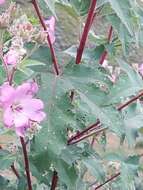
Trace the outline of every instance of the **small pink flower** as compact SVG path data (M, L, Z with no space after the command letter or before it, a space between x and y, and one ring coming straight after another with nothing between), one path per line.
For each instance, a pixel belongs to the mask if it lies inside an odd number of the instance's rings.
M5 3L5 0L0 0L0 5Z
M33 97L37 92L38 91L38 87L36 83L34 82L26 82L16 88L13 87L6 83L1 86L0 89L0 104L3 110L3 119L5 126L9 128L13 128L19 136L24 136L27 129L31 127L32 127L33 123L38 124L45 118L45 114L43 111L44 106L42 101L40 99L34 98Z
M143 64L141 64L138 69L138 70L142 77L143 75Z
M19 59L19 57L18 53L14 50L9 50L4 56L4 60L5 64L9 65L13 65L14 66L18 63Z
M49 20L45 20L45 23L47 27L47 32L48 32L52 45L55 41L55 18L53 15Z

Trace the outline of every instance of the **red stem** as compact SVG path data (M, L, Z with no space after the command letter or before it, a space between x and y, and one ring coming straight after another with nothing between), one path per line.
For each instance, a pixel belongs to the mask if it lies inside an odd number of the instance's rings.
M74 140L78 139L90 130L98 126L99 123L100 125L100 121L98 119L97 122L94 124L88 127L82 131L77 133L77 134L68 139L68 144L72 142Z
M112 181L120 175L121 173L120 172L116 174L102 184L96 187L94 190L100 189L102 187L106 184Z
M116 109L119 111L120 111L132 103L138 99L143 96L143 92L138 95L134 97L125 103L121 105Z
M93 133L88 133L88 134L84 136L74 140L70 142L68 142L68 145L72 145L82 141L83 140L91 136L92 135L97 135L101 132L106 130L108 128L98 128L100 129L96 129Z
M52 59L54 66L54 70L55 68L56 75L59 75L59 72L57 60L53 46L51 42L50 36L49 35L47 31L47 27L42 16L40 12L40 9L39 8L36 0L33 0L31 1L34 7L40 22L44 30L45 32L46 30L47 35L47 39L51 53Z
M97 135L103 131L104 131L108 128L100 128L95 131L96 132L90 133L86 135L81 138L76 139L68 143L70 144L67 145L72 145L82 141L83 140L91 136L92 135Z
M99 61L99 64L102 65L108 54L109 53L105 50L102 54ZM108 33L108 37L107 40L108 38L108 43L112 42L111 41L112 36L113 32L113 27L111 26Z
M30 173L29 163L26 147L26 145L23 137L20 137L21 144L22 146L24 159L25 167L26 174L27 178L28 190L32 190L32 187Z
M55 190L57 186L58 178L58 174L55 170L53 173L52 182L51 189L49 190Z
M16 176L19 180L20 178L20 176L13 163L11 166L11 168L13 172Z
M82 56L85 46L85 45L87 38L91 25L92 22L94 17L94 11L96 7L96 4L97 0L92 0L91 3L88 13L88 14L85 25L84 29L80 42L79 48L77 49L76 64L80 64Z

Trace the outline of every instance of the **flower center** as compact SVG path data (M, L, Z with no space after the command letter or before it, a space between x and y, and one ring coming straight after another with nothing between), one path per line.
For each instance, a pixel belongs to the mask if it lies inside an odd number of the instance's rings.
M19 103L14 103L11 107L12 111L15 112L15 111L18 112L22 111L23 108L22 107Z

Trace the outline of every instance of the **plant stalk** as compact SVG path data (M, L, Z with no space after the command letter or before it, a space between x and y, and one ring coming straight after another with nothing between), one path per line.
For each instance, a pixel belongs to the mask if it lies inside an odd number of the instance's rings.
M100 122L98 119L97 122L94 124L88 127L82 131L77 133L77 134L68 139L68 144L69 144L74 140L78 139L86 133L91 130L97 127L100 123Z
M27 178L28 190L32 190L32 186L30 174L30 170L28 156L26 148L26 145L23 137L20 137L20 139L23 151L24 161L26 174Z
M97 129L93 132L92 133L88 133L87 135L81 137L70 142L68 142L68 145L72 145L82 141L83 140L87 138L92 136L93 135L97 135L101 132L106 130L108 128L101 128Z
M20 176L13 163L11 166L11 168L12 170L15 175L19 180L20 178Z
M107 50L105 50L102 54L99 61L99 64L102 65L106 58L108 54ZM108 33L108 43L110 43L112 38L113 31L113 27L111 26Z
M94 190L100 189L102 187L106 184L112 181L120 175L121 173L120 172L116 174L102 184L96 187Z
M58 174L55 170L53 173L52 182L51 189L49 190L55 190L57 186L58 178Z
M33 0L31 1L33 5L37 15L42 26L44 30L45 32L46 30L47 36L47 42L48 42L51 54L53 63L54 64L54 68L56 75L59 75L59 70L57 60L55 53L55 51L51 42L50 36L49 35L47 31L47 27L41 14L40 11L38 4L36 0Z
M89 9L88 14L85 25L82 36L80 42L80 44L77 50L76 60L76 64L80 64L82 57L82 56L85 46L88 35L91 25L92 22L94 17L94 13L96 6L96 4L97 0L91 0L90 8Z
M125 103L121 105L116 109L119 111L120 111L135 101L143 96L143 92L140 93L140 94L134 97Z

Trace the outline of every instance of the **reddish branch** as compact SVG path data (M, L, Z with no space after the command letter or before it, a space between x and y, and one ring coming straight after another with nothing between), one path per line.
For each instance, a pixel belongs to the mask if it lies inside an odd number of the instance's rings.
M77 50L76 63L76 64L80 64L82 56L85 46L85 45L88 35L91 25L92 22L94 17L95 7L96 9L96 4L97 0L92 0L91 3L88 13L88 14L85 25L84 29L80 42L80 44Z
M50 37L47 31L47 27L42 16L40 12L40 10L38 6L38 4L36 0L33 0L31 1L34 7L40 22L44 30L45 32L46 30L47 35L47 39L51 53L52 59L54 66L55 71L58 76L59 74L59 70L57 61L54 49L52 44L51 41Z
M22 146L24 159L25 167L26 174L27 178L28 190L32 190L32 187L30 173L29 162L26 148L26 144L23 137L20 137L21 144Z
M14 165L14 162L11 166L11 168L13 172L19 180L20 176ZM0 144L0 149L2 149L2 146Z
M55 190L57 186L58 178L58 174L55 170L53 173L52 182L51 189L49 190Z
M140 94L134 97L125 103L121 105L116 109L119 111L120 111L135 101L143 96L143 92L140 93Z
M79 138L84 134L88 132L90 130L94 128L99 124L100 124L100 122L98 119L96 123L92 125L80 132L79 132L75 135L71 137L68 141L68 143L69 143L74 140Z
M106 184L112 181L120 175L121 173L120 172L116 174L102 184L96 187L94 190L100 189L102 187Z
M99 120L98 119L96 123L92 125L80 132L79 132L75 135L68 139L68 140L67 144L69 145L77 143L89 137L94 134L97 134L107 129L108 128L101 128L101 124Z
M99 61L99 64L102 65L107 56L108 52L105 50L102 54ZM113 27L111 26L109 30L108 37L108 43L110 43L112 38L113 31Z
M13 163L11 166L11 168L12 170L15 175L19 180L20 178L20 176Z
M105 131L107 128L100 128L99 126L99 128L95 130L91 133L91 132L86 135L83 136L70 142L68 145L72 145L82 141L83 140L93 135L97 135L101 132Z

